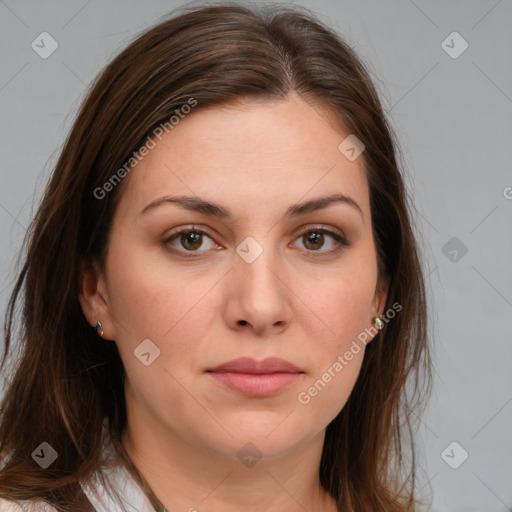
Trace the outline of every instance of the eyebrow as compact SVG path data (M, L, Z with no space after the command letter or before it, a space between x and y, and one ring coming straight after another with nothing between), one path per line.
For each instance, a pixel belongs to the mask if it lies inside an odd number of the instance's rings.
M229 209L209 201L204 200L198 197L190 196L164 196L153 201L144 207L140 214L144 215L160 206L167 204L176 204L185 209L203 214L220 218L233 218ZM335 204L345 204L357 210L363 218L363 213L361 208L355 200L348 196L339 193L320 197L290 206L285 213L284 217L294 217L324 209Z

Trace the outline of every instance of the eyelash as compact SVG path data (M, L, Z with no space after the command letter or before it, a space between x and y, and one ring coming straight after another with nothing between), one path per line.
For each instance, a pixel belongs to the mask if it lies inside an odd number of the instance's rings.
M327 235L332 237L336 243L336 247L327 251L317 251L305 249L310 253L310 257L315 258L321 257L330 254L336 254L350 245L346 240L346 239L337 233L322 227L311 227L298 234L297 238L309 233L322 234ZM172 233L163 240L163 244L172 252L181 256L189 258L197 257L196 253L207 252L205 251L196 251L178 250L175 248L169 248L169 244L184 233L193 233L203 235L205 235L213 241L212 237L204 230L192 227L188 227Z

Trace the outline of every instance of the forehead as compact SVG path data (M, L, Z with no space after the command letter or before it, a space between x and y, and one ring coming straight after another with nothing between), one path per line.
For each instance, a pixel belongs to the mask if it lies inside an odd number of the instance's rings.
M156 145L137 165L131 172L119 207L125 210L139 211L149 202L162 195L176 193L211 198L213 194L217 200L232 205L232 209L252 207L257 210L284 203L294 203L301 199L338 192L351 196L359 203L365 214L369 214L369 202L363 157L350 162L338 148L341 142L350 134L325 107L310 104L297 96L291 96L282 101L245 100L233 105L199 109L187 115L159 140L155 139Z

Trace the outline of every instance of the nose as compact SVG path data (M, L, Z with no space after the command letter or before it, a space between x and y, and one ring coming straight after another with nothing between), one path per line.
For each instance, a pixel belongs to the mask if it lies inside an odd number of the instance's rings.
M289 299L293 296L283 265L268 243L264 248L260 241L263 250L255 260L244 259L243 252L235 255L233 267L227 276L227 299L224 313L228 324L232 329L251 331L258 336L265 337L275 335L283 331L289 326L292 316L292 310Z

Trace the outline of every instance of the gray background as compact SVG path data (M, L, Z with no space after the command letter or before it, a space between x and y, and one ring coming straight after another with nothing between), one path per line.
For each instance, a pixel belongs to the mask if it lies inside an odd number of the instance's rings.
M512 508L512 269L512 165L509 157L512 140L512 8L511 0L451 1L305 0L298 3L313 10L348 41L371 68L385 106L401 140L408 180L417 210L417 221L427 267L436 369L434 393L423 420L417 441L421 454L419 487L434 511L507 511ZM18 1L0 0L1 74L0 78L1 138L0 237L0 307L4 312L14 276L14 259L48 177L87 85L131 37L183 2L158 0L123 2L119 0ZM48 31L60 46L48 59L42 59L30 46L43 31ZM452 36L442 43L455 30L470 46L454 59L463 47L463 41ZM465 451L470 455L456 470L451 467L460 463Z

